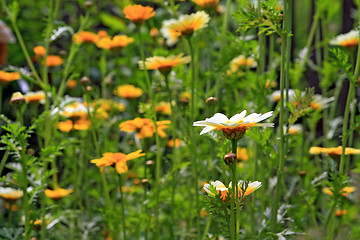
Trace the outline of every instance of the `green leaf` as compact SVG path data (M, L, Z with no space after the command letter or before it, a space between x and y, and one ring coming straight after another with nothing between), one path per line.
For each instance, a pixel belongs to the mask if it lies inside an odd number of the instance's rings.
M109 14L103 12L99 14L99 17L102 23L107 26L113 29L113 30L122 31L126 32L127 30L126 25L123 21L123 20L115 16L113 16Z

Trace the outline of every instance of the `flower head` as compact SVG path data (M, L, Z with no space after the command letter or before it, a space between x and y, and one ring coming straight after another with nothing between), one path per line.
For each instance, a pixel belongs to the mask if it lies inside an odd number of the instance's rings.
M250 57L247 57L247 58L243 55L241 55L231 60L230 65L230 69L232 73L237 73L243 69L249 68L253 68L257 67L257 63L254 58Z
M180 36L184 36L185 37L190 36L196 31L206 27L210 19L209 15L203 11L199 11L189 15L183 15L177 20L173 19L164 21L162 27L160 31L167 40L166 41L167 45L171 46L177 43Z
M335 98L333 97L329 98L325 98L320 95L317 94L313 96L313 99L311 103L310 102L310 107L316 110L321 110L325 108L329 107L329 103L333 101Z
M75 34L74 33L73 39L75 43L95 43L99 40L99 36L96 34L92 32L86 31L82 31Z
M356 189L356 188L352 186L348 186L343 188L338 192L343 196L345 197L349 194L355 191ZM333 189L328 187L325 187L322 189L323 193L324 193L328 195L333 195Z
M126 99L135 99L141 96L143 93L142 89L138 88L137 88L133 85L125 84L127 85L122 85L117 87L114 91L114 94Z
M81 118L86 118L88 115L88 110L85 105L79 102L74 102L72 103L67 105L60 111L60 115L61 115L64 117L69 118L73 120L77 120Z
M62 198L67 196L73 192L73 189L69 189L57 188L53 190L49 189L46 189L45 191L45 195L50 198L54 200L58 200Z
M23 197L23 191L14 189L9 187L0 187L0 198L2 198L6 201L11 202L13 202Z
M60 56L52 55L48 55L47 58L46 63L48 67L54 67L59 66L63 64L63 60Z
M38 91L34 92L28 92L24 95L25 99L28 103L39 103L44 104L45 102L45 95L44 91Z
M333 156L338 156L342 155L342 146L337 146L339 147L331 148L313 147L310 148L309 153L313 155L317 155L322 153L326 155ZM360 154L360 149L349 148L345 148L345 155Z
M142 151L143 150L138 150L138 151L127 154L128 155L118 152L120 153L113 153L107 152L109 153L104 153L102 158L98 159L91 160L90 162L93 163L103 171L103 169L107 166L111 166L115 165L116 171L120 174L125 173L129 170L126 164L127 161L147 155L145 153L141 153Z
M171 55L167 57L157 56L151 57L146 59L145 64L145 68L149 70L157 70L164 75L167 75L171 71L173 67L183 64L189 63L191 60L191 56L183 57L183 53L182 53L178 55ZM138 64L140 69L144 69L144 62L139 60Z
M219 2L219 0L192 0L193 2L201 8L205 9L208 8L215 8Z
M131 43L134 42L134 39L125 35L118 35L116 36L115 36L111 39L110 37L106 37L99 39L100 40L96 42L96 44L99 48L111 50L115 50L119 49L120 50L122 49Z
M20 74L17 72L7 72L0 70L0 83L2 84L6 84L12 81L17 80L21 78Z
M136 119L126 121L120 124L119 127L121 131L128 132L136 132L139 139L148 138L152 137L157 129L157 134L158 132L159 136L163 138L167 136L164 130L168 128L168 124L172 123L171 122L167 120L163 121L156 121L157 127L156 129L155 126L152 120L147 118L134 118Z
M333 45L340 46L348 48L355 47L358 45L359 39L359 30L351 30L350 32L336 36L335 38L330 41L330 44Z
M154 9L151 7L147 6L145 7L141 5L129 5L124 8L125 17L136 24L141 24L155 15Z
M85 118L81 118L73 122L72 120L68 120L63 122L59 122L57 123L57 127L60 131L65 132L69 132L72 130L88 130L91 124L91 121Z
M43 57L45 55L46 51L44 47L42 46L37 46L33 48L33 52L34 52L36 56L41 57Z
M206 127L201 131L200 135L211 132L221 130L226 138L231 139L229 140L236 139L240 139L250 127L273 127L275 123L257 123L268 118L272 116L273 112L272 111L262 114L253 113L245 117L246 113L246 109L240 113L235 115L229 119L225 115L220 113L216 113L213 117L205 119L204 121L198 121L193 123L193 126L201 126Z

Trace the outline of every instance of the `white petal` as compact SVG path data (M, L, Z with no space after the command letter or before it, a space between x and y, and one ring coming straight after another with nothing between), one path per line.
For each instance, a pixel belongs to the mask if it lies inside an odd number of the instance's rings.
M259 122L268 118L272 116L273 115L273 111L269 111L271 112L268 112L260 116L253 121L255 122Z
M242 120L244 119L242 118L244 118L246 114L246 110L242 111L241 113L237 114L230 118L230 122L238 122Z
M253 120L259 117L260 115L261 117L261 114L253 113L249 115L243 119L243 122L247 123L255 121Z
M274 127L274 123L257 123L256 126L253 127Z
M215 129L215 127L207 126L200 132L200 135L202 135L211 131Z
M208 119L207 120L207 121L215 123L219 123L228 122L229 120L224 114L220 113L216 113L214 116Z

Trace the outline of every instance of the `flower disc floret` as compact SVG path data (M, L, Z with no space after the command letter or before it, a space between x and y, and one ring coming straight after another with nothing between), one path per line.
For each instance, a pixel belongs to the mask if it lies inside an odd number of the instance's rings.
M220 113L216 113L213 117L205 119L204 121L198 121L193 123L193 126L200 126L204 127L200 134L201 135L212 132L217 131L222 131L225 137L231 140L235 139L236 140L242 138L246 131L251 127L274 127L274 123L257 123L264 120L274 115L272 111L262 114L253 113L245 117L246 113L246 109L240 113L235 115L229 119L225 115Z

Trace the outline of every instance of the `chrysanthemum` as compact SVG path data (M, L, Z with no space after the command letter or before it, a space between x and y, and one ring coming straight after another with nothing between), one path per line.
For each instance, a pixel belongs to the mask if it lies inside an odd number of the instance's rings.
M53 190L49 189L46 189L45 191L45 195L50 198L54 200L58 200L62 198L67 196L73 192L73 189L69 189L57 188Z
M115 165L115 167L116 171L120 174L125 173L129 170L126 164L127 161L147 155L145 153L141 153L142 151L143 150L138 150L138 151L127 154L128 155L118 152L120 153L113 153L107 152L109 153L104 153L102 158L98 159L95 159L90 161L91 163L95 163L97 167L99 167L103 172L103 170L106 166L110 166Z
M342 146L337 146L339 147L331 148L313 147L310 148L309 153L313 155L317 155L322 153L327 155L334 156L338 156L342 155ZM360 149L349 148L345 148L345 155L360 154Z
M170 115L171 113L171 107L169 102L162 102L158 103L155 107L155 111L158 113L165 115Z
M294 125L290 125L288 131L289 135L294 135L298 134L302 132L302 128L303 129L301 124L292 124ZM286 126L284 129L284 134L286 131Z
M95 43L99 40L99 36L96 34L92 32L86 31L81 31L81 32L74 34L73 39L75 42L76 43Z
M274 123L257 123L264 120L274 115L272 111L262 114L253 113L245 117L246 113L246 109L240 113L235 115L229 119L225 115L220 113L216 113L213 117L205 119L204 121L198 121L193 123L193 126L199 126L206 127L201 131L200 135L211 132L221 130L226 138L231 139L229 140L236 139L240 139L250 127L274 127Z
M194 32L198 30L206 27L210 19L209 15L203 11L199 11L189 15L183 15L177 20L173 19L164 21L162 27L160 31L167 40L166 41L167 45L171 46L177 43L180 36L191 36Z
M149 138L153 136L157 128L157 132L161 138L163 138L167 136L164 130L168 128L168 124L172 123L171 122L167 120L163 121L156 121L157 127L156 129L151 119L145 118L134 118L136 119L126 121L120 124L119 127L121 131L128 132L136 132L137 134L137 138L141 139L145 138Z
M0 70L0 83L2 84L6 84L12 81L17 80L21 78L20 74L17 72L7 72Z
M356 188L352 186L349 186L345 187L338 192L343 195L345 197L349 194L355 191L356 189ZM324 193L328 195L333 195L333 189L328 187L325 187L322 189L323 193Z
M339 35L330 41L330 44L333 45L340 46L348 48L355 47L358 45L359 39L359 30L351 30L350 32L343 34Z
M49 67L54 67L59 66L63 64L63 59L59 56L53 55L49 55L47 56L46 65Z
M91 121L82 117L74 122L72 120L68 120L63 122L59 122L57 123L57 127L60 131L65 132L69 132L72 130L88 130L91 124Z
M333 97L329 98L325 98L320 95L317 94L313 96L313 99L311 103L310 102L310 107L316 110L321 110L325 108L329 107L329 103L333 101L335 98Z
M77 81L73 79L69 79L67 82L67 87L66 85L67 89L72 89L76 87L77 85Z
M209 195L214 197L217 194L220 194L220 197L224 202L226 198L228 193L228 189L221 181L217 180L214 182L210 182L210 184L205 184L203 187L204 191L208 193ZM215 188L216 192L216 194L212 190L211 188Z
M38 91L34 92L28 92L24 95L25 99L28 103L39 103L44 104L45 102L45 95L44 91Z
M37 46L33 48L33 52L34 52L36 56L41 57L43 57L45 55L46 51L44 47L42 46Z
M273 92L270 96L270 100L274 102L279 102L281 97L281 91L279 90L277 90ZM295 98L296 95L295 90L291 89L290 88L288 93L289 95L289 102L293 102ZM285 91L284 89L284 98L285 96Z
M263 185L261 185L262 183L258 181L250 182L252 181L247 182L247 187L244 192L242 189L245 185L245 182L242 180L241 179L238 183L239 195L244 196L246 196L250 194L261 187ZM228 186L231 187L231 184Z
M174 141L173 139L169 139L166 144L168 147L173 148L174 146ZM179 147L182 143L182 141L180 139L176 138L175 141L175 147Z
M143 90L132 85L126 84L127 85L122 85L117 87L114 91L114 94L126 99L135 99L139 97L143 94Z
M74 102L72 103L67 105L60 111L60 115L65 116L63 117L69 118L73 120L77 120L81 118L86 118L88 114L88 110L85 106L84 104L78 102Z
M191 57L189 56L183 57L183 53L182 53L178 55L171 55L167 57L159 56L150 57L146 59L145 64L145 68L149 70L159 70L163 75L167 75L171 71L173 67L183 64L189 63L191 61ZM138 64L140 69L144 69L144 62L139 60Z
M141 24L155 15L155 12L153 8L148 6L136 5L129 5L125 7L123 11L124 11L125 17L136 24Z
M248 161L249 159L248 152L247 154L247 149L245 148L237 147L237 160L244 161Z
M9 187L0 187L0 198L2 198L6 201L11 202L13 202L23 197L23 191L14 189Z
M230 69L232 73L236 73L238 72L242 69L250 68L254 68L257 67L257 63L254 58L250 57L247 57L247 58L243 55L241 55L231 60L230 65Z
M118 35L116 36L115 36L111 39L110 37L106 37L102 38L97 42L96 41L96 45L100 48L111 50L120 50L122 49L131 43L134 42L134 39L125 35Z
M192 0L193 2L201 8L205 9L208 8L212 8L216 7L219 2L219 0Z

